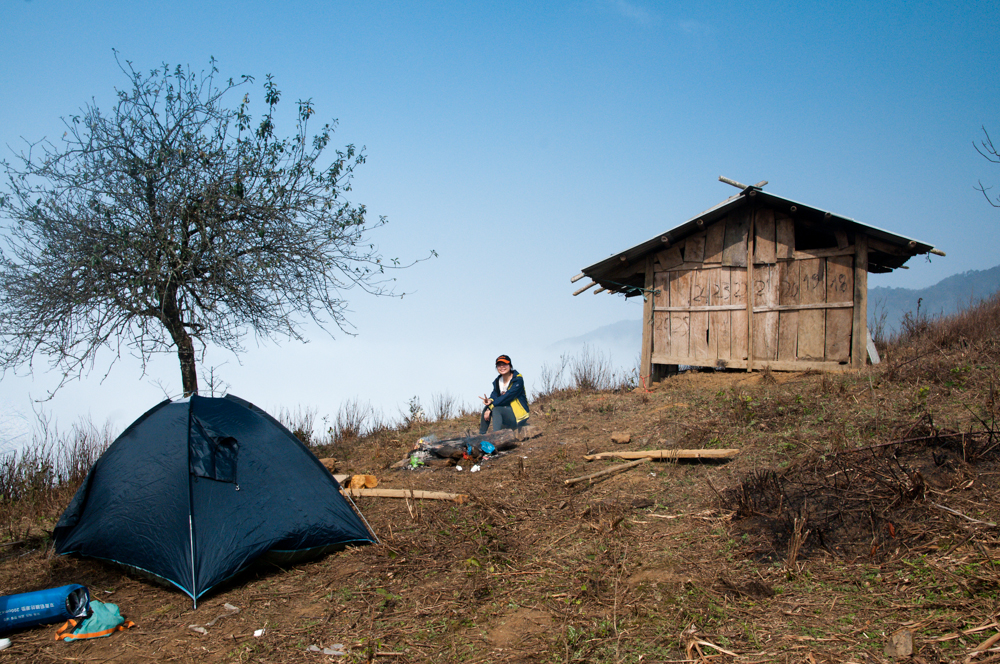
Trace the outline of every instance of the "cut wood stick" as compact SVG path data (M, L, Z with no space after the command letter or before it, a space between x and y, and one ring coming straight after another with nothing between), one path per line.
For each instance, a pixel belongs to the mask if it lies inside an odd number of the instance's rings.
M584 278L585 274L581 272L581 273L578 274L571 278L571 283L574 283L578 281L583 278Z
M954 509L936 503L930 502L931 505L945 511L960 517L974 523L986 525L992 527L997 527L996 523L978 520L968 516Z
M590 283L574 292L573 295L576 296L582 293L596 285L597 281L591 281Z
M650 458L642 458L642 459L610 468L605 469L601 471L584 476L568 479L564 481L565 485L570 486L582 482L618 473L650 461Z
M997 633L985 641L974 648L970 651L973 653L986 651L996 644L1000 639L1000 632ZM969 661L968 656L965 661Z
M346 489L343 491L353 497L369 497L402 498L433 500L450 500L462 504L468 499L468 495L443 492L403 489Z
M724 459L736 457L740 453L740 449L677 449L673 450L653 450L629 452L625 451L605 452L583 456L588 461L613 458L632 459L674 460L679 459Z

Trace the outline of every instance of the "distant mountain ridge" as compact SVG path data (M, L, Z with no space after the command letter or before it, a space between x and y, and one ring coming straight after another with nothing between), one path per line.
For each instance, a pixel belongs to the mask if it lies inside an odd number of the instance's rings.
M868 290L868 316L870 326L873 328L884 311L885 315L886 332L898 331L900 322L905 314L909 312L917 313L918 305L920 313L932 317L952 314L1000 290L1000 265L984 270L972 270L946 278L934 285L921 289L912 289L885 287L873 287Z

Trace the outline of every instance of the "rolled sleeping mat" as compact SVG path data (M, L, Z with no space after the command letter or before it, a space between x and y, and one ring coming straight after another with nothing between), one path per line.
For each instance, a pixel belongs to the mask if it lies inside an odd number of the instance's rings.
M79 583L60 587L13 595L0 596L0 634L44 624L61 622L74 618L86 617L90 600L87 588Z

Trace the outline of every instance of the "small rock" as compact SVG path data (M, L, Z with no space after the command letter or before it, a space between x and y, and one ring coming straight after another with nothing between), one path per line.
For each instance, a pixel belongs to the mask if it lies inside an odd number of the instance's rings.
M627 432L611 432L611 438L612 442L618 444L626 444L631 442L631 434Z
M884 650L885 657L896 658L907 658L913 655L913 631L906 629L902 629L893 633L886 644Z

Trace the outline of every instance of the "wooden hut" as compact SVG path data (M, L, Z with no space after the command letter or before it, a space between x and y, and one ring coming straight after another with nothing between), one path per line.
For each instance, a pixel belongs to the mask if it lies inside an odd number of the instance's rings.
M884 273L902 267L911 256L928 253L945 254L932 246L763 191L760 185L748 186L728 181L742 189L740 193L672 229L582 270L572 281L587 277L593 281L573 294L577 295L596 285L601 291L644 297L641 373L654 380L681 365L754 369L835 371L864 365L871 345L867 327L867 273Z

